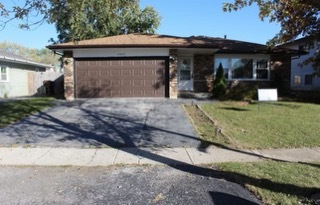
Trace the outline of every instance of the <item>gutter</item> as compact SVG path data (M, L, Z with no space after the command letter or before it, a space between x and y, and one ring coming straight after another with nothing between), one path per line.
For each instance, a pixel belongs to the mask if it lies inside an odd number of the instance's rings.
M44 64L31 61L27 60L25 60L14 58L9 57L5 56L1 56L0 54L0 59L5 61L8 62L12 62L20 64L28 65L39 66L37 67L48 68L53 68L54 66L48 64Z

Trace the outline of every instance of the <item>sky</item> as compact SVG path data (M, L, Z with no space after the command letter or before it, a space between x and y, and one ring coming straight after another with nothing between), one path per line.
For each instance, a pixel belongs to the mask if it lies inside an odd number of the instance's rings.
M264 44L276 34L281 27L275 23L270 23L267 19L262 22L258 17L258 10L257 6L248 7L236 12L222 12L222 6L224 2L232 2L232 0L140 0L140 6L143 8L148 5L154 7L162 18L161 23L156 33L161 34L186 37L201 35L215 37L224 37L225 34L228 39L238 40ZM44 24L35 29L29 30L21 30L18 26L19 22L13 20L2 30L0 30L0 41L14 42L30 48L36 48L40 49L52 43L48 42L50 38L56 39L57 35L54 24ZM13 0L2 0L4 4Z

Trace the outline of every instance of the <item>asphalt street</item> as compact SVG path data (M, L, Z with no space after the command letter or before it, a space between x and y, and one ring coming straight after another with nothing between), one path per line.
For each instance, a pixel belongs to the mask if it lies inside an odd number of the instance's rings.
M230 204L240 204L251 205L260 203L252 194L236 183L229 181L225 174L218 171L213 168L189 167L149 166L110 166L108 167L94 167L90 168L86 167L0 167L0 200L2 205L57 204L124 204L181 204L185 205L202 204L202 205L211 204L221 205Z

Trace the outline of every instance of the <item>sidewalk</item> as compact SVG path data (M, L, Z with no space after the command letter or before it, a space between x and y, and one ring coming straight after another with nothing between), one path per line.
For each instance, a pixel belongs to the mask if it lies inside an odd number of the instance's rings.
M320 162L320 148L283 149L271 150L230 150L213 147L201 150L194 148L127 148L121 149L105 148L101 149L71 148L54 148L46 147L42 148L4 147L0 147L0 165L25 166L104 166L124 164L174 164L190 164L197 165L222 162L247 162L260 161L270 159L297 162Z

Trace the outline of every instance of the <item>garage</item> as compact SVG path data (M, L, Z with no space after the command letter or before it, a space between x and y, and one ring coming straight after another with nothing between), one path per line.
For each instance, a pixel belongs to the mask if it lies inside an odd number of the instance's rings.
M131 58L87 59L85 58L75 59L74 65L75 73L75 94L77 98L87 98L98 97L103 98L126 97L168 97L169 93L168 68L168 60L164 56L159 58Z

